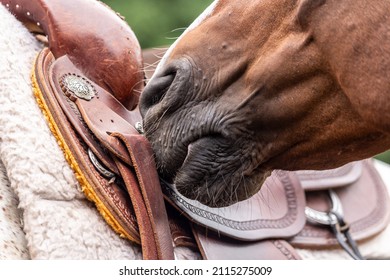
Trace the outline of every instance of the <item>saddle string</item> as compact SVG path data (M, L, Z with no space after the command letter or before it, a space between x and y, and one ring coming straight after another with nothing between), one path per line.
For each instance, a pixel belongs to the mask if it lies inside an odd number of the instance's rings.
M353 259L358 260L363 260L364 258L360 252L357 245L355 241L352 237L349 231L350 227L349 226L344 220L341 216L336 213L331 212L328 214L332 217L331 219L335 222L330 225L334 234L335 234L336 238L338 242L342 247Z

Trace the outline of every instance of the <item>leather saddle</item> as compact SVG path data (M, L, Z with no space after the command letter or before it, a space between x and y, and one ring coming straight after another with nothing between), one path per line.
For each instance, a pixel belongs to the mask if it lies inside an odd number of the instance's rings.
M174 247L187 246L199 251L204 259L301 259L294 248L316 248L321 249L342 247L355 259L363 258L358 249L358 243L374 236L382 231L390 221L389 196L386 188L370 160L354 162L333 170L288 172L276 170L266 181L259 192L249 199L225 208L210 208L183 196L171 185L159 179L150 145L142 133L142 120L138 110L138 99L144 85L143 61L152 65L157 59L152 51L142 51L133 32L123 19L102 3L92 0L74 0L70 1L50 0L0 0L21 21L33 32L47 36L48 45L37 56L32 73L33 91L51 130L76 176L87 198L93 201L104 219L121 236L141 245L144 259L174 259Z

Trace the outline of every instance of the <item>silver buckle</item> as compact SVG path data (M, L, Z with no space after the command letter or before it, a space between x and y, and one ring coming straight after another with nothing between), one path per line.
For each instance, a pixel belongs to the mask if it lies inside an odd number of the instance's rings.
M108 179L112 179L110 181L116 180L115 179L115 174L104 167L96 157L95 155L89 147L88 150L88 155L91 162L98 172L104 177Z
M345 251L353 258L359 260L364 259L360 252L356 243L353 239L349 232L349 224L344 221L343 213L342 204L337 194L332 190L328 190L329 196L332 206L331 210L328 212L323 212L315 210L309 207L306 207L305 210L307 221L311 223L325 226L329 226L332 230L338 242Z

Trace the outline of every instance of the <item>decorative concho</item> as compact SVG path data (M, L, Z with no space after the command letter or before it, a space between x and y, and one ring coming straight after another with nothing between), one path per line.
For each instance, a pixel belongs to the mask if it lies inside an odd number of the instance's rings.
M96 95L96 91L93 85L86 79L85 78L75 74L65 74L61 79L60 83L63 91L68 97L75 96L82 99L89 101L90 100Z

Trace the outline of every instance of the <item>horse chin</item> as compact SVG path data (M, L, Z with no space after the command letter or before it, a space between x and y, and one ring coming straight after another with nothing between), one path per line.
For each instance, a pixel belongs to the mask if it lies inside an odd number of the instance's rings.
M165 170L160 173L165 180L174 184L179 193L189 199L198 201L203 204L209 207L225 207L246 199L250 197L259 190L264 180L270 174L260 171L246 175L245 164L242 164L240 153L229 140L219 136L209 136L197 140L188 145L187 154L179 157L185 158L177 170ZM159 161L163 159L157 159L160 166L165 164ZM174 176L163 177L173 173Z
M195 200L211 208L221 208L229 206L249 198L259 191L263 182L268 175L263 174L263 180L256 180L256 184L251 185L247 179L243 179L248 183L245 183L245 192L241 185L233 186L227 186L225 180L217 180L210 186L204 181L201 185L193 179L193 180L188 180L188 175L187 173L187 178L180 177L175 179L175 184L177 191L187 198L193 200ZM186 178L188 181L185 181Z

